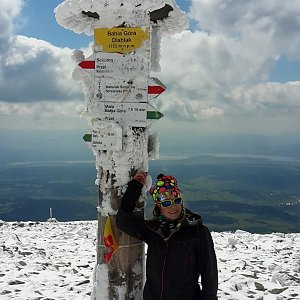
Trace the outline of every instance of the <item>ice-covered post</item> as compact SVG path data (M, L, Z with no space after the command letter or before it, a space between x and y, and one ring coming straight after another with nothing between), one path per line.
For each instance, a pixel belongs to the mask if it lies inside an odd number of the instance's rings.
M150 77L150 71L159 71L159 54L160 40L163 34L172 34L186 29L188 25L186 15L179 9L174 0L162 1L146 0L142 1L130 0L66 0L55 9L57 23L78 33L95 34L91 57L85 58L82 51L74 51L74 59L78 64L73 73L73 78L82 81L87 105L85 113L91 132L83 137L96 156L97 184L99 188L98 219L97 265L95 269L92 299L141 299L144 275L144 246L141 242L130 237L117 229L115 225L115 216L120 203L120 199L126 188L126 184L137 170L148 171L148 159L155 159L158 153L158 142L155 135L149 136L149 126L163 115L156 109L154 101L166 88L157 78ZM138 203L137 213L144 214L145 193Z

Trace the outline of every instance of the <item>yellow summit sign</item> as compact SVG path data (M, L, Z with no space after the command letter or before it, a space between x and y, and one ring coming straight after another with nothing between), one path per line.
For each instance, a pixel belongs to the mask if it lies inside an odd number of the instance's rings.
M141 47L145 40L149 40L149 32L147 29L130 27L131 28L95 28L94 33L94 38L95 46L102 46L102 52L113 52L128 53L137 49Z

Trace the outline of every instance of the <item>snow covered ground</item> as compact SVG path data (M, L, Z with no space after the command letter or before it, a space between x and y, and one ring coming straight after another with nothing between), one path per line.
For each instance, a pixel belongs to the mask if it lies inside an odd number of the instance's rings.
M51 299L79 300L91 299L93 270L96 258L95 251L96 221L55 223L13 222L8 223L0 221L0 300L15 299L29 300L34 299ZM275 233L262 235L258 234L252 234L242 231L212 233L218 258L219 272L219 299L277 299L300 299L300 233L290 234Z

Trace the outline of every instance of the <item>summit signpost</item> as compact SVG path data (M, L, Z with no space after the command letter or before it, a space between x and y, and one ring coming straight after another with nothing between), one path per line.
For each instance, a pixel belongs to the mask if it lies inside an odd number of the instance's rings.
M145 263L144 244L117 229L115 223L115 218L125 186L137 170L148 171L148 160L157 158L158 148L157 135L150 135L149 127L163 116L153 102L167 89L159 79L150 76L150 71L159 71L159 54L160 40L163 35L170 35L186 29L188 24L186 15L177 6L175 0L164 0L136 2L132 0L125 1L115 0L66 0L55 9L57 21L60 25L77 33L86 33L94 36L93 54L86 59L82 53L74 58L77 64L72 76L83 83L86 102L85 116L91 131L82 137L96 157L97 183L99 193L98 202L97 262L95 268L92 296L92 300L108 299L113 300L138 300L142 298ZM135 213L143 216L145 194L142 194Z

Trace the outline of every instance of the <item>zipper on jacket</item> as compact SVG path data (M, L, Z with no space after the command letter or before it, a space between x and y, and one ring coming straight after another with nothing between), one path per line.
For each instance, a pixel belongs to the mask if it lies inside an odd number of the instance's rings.
M162 300L164 287L164 275L166 262L168 250L168 244L166 241L166 249L164 261L161 275L161 289L160 300Z

